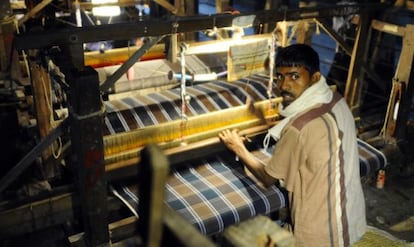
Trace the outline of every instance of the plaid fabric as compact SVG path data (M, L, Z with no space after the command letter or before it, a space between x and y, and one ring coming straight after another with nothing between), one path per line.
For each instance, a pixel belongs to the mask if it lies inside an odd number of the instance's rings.
M264 214L268 214L286 206L286 200L284 194L275 186L268 188L264 188L260 186L245 173L242 166L238 164L232 164L216 156L202 161L202 165L195 167L188 167L181 171L174 171L167 184L167 195L166 200L169 205L203 233L209 235L220 232L226 227L257 215Z
M173 170L166 185L166 203L203 234L212 235L223 231L226 227L257 215L266 215L285 207L287 204L284 193L277 187L273 186L266 188L260 186L248 175L244 171L243 167L234 160L234 156L226 159L219 156L214 156L199 161L197 164L193 164L184 165L177 169ZM119 193L136 208L138 203L137 190L135 186L121 186ZM261 150L257 150L256 153L265 153Z
M235 161L235 156L226 157L222 156L207 157L199 161L181 166L171 172L166 185L166 203L197 229L204 234L211 235L221 232L227 227L257 215L269 214L287 206L287 197L278 187L262 188L251 175L246 173L241 164ZM365 175L384 167L387 161L383 154L362 140L358 140L360 158L361 176ZM137 191L136 186L122 186L122 195L137 208L138 199L136 195ZM265 150L259 148L253 151L255 157L265 162L270 158L273 146Z
M386 157L381 151L377 149L365 142L359 139L358 140L359 157L360 165L360 175L362 176L371 175L378 171L378 170L383 169L387 165L387 161Z

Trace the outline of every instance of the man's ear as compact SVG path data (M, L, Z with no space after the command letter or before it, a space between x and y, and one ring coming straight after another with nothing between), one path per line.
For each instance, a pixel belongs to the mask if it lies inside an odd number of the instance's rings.
M321 77L321 73L318 71L314 73L311 78L312 84L317 82L319 81Z

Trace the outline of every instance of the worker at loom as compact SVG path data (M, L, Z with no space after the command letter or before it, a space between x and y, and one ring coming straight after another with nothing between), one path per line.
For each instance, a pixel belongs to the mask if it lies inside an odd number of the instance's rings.
M271 136L277 141L272 157L267 165L260 161L251 154L243 143L244 138L239 135L237 130L226 130L218 134L221 140L266 187L279 182L288 192L291 221L287 224L294 234L298 246L348 246L360 239L366 230L365 203L360 180L357 144L354 119L344 99L337 93L333 93L320 72L319 65L319 56L316 51L306 44L295 44L278 50L275 62L275 77L283 100L279 110L284 119L268 131L264 144Z

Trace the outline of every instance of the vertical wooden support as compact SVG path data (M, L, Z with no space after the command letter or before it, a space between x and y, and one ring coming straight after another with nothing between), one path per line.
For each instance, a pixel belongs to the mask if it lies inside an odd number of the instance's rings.
M44 67L36 61L30 60L29 65L30 70L32 79L32 85L33 95L38 127L39 129L39 134L41 138L45 137L51 129L51 121L50 123L52 113L50 109L52 109L51 100L51 86L50 79ZM37 51L31 50L29 54L35 57Z
M260 30L264 33L272 32L272 31L276 26L277 23L264 23L263 26L263 30ZM268 10L272 9L272 6L273 0L266 0L265 3L264 10Z
M194 16L198 14L198 5L195 3L199 1L193 0L185 0L185 15L188 16ZM196 40L197 35L196 34L195 32L189 33L191 32L187 33L186 32L185 40L187 41L192 40L192 41Z
M86 238L87 246L109 246L109 237L107 217L107 184L104 163L103 132L102 133L103 117L102 104L100 96L98 73L90 67L86 67L83 71L76 70L73 74L69 81L70 85L69 104L71 140L72 144L72 162L71 166L80 196L84 230Z
M366 13L361 15L358 29L352 53L351 58L348 74L345 91L345 98L355 118L359 116L360 101L362 86L362 81L359 80L359 76L361 75L363 62L364 64L363 57L364 52L368 47L370 42L367 38L369 33L370 27L370 17L368 13Z
M296 31L296 42L298 43L305 44L309 44L310 46L310 37L311 37L308 32L309 28L309 22L308 24L307 20L299 20L298 22L297 20L296 26L297 30Z
M12 19L8 18L10 19L7 21L2 21L0 24L0 54L2 54L0 57L0 71L2 72L6 72L8 68L9 68L12 51L11 51L13 39L13 34L15 31Z
M76 69L81 70L84 68L84 53L83 44L81 43L79 43L78 37L74 35L70 38L73 42L74 43L64 48L64 49L68 49L64 51L70 59L72 63L75 67Z
M50 78L45 68L37 61L29 60L29 68L31 73L34 104L36 118L39 135L41 139L45 138L52 130L55 126L52 125L53 121L53 111L51 91L51 85ZM43 179L47 179L51 178L56 175L55 172L55 168L53 164L47 163L42 163L42 174L44 175ZM42 154L42 160L47 160L52 154L53 150L52 146L54 145L57 149L56 144L52 144L49 148L45 149ZM29 52L33 57L37 57L37 50L30 50Z
M284 20L283 21L277 22L276 25L276 33L281 46L284 47L286 47L288 44L288 22Z
M227 0L217 0L215 1L216 9L216 13L221 13L227 10L229 6L229 2L231 1Z
M165 186L169 170L169 164L167 159L160 148L155 144L150 144L143 149L141 154L142 160L138 167L139 171L138 175L139 193L140 202L138 210L140 218L138 221L138 229L142 237L144 244L143 246L150 247L156 247L160 246L163 233L164 201Z
M187 1L183 0L175 0L174 3L175 7L177 11L176 15L181 16L185 15L186 13L186 7L185 2Z
M411 95L409 101L411 101L412 93L406 89L413 89L409 86L410 74L412 69L412 65L414 56L414 25L409 24L403 29L402 38L402 47L399 60L394 79L393 84L401 84L400 86L396 85L392 85L395 90L392 90L389 100L389 107L386 121L386 126L384 135L385 139L389 141L393 139L395 134L396 130L400 129L401 132L403 125L406 125L405 121L398 121L401 119L408 119L408 112L405 113L405 116L399 114L406 110L401 107L402 99L403 97L404 99L409 95ZM389 28L393 25L388 25ZM395 114L397 110L398 115ZM410 107L408 104L408 110ZM402 96L400 99L399 95ZM400 107L398 110L398 105ZM400 137L402 134L400 132Z

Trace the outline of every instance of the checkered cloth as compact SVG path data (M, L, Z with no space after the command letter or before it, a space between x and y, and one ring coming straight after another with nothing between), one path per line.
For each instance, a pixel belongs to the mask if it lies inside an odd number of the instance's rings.
M272 186L268 188L262 187L255 182L253 178L246 174L242 165L235 161L233 154L232 156L226 159L221 156L217 156L209 157L192 164L185 164L174 170L169 177L166 186L166 203L203 234L212 235L223 231L225 227L232 225L257 215L267 215L280 209L287 206L285 194L276 186ZM137 190L136 186L121 186L119 193L136 208L138 203ZM257 150L256 152L262 155L266 155L263 150Z
M242 165L235 161L235 155L222 155L205 158L190 164L184 164L171 172L166 185L166 203L203 234L212 235L221 232L227 227L257 215L267 215L287 206L287 195L276 186L268 188L261 187L253 177L245 171ZM361 176L384 167L386 163L385 157L382 153L363 141L358 139L360 158ZM122 186L121 195L137 208L138 200L136 186ZM265 150L259 148L253 151L255 157L265 162L270 158L273 146Z
M247 176L242 167L238 164L232 164L223 160L219 157L214 157L210 159L203 160L202 165L197 167L189 167L185 170L173 172L167 184L167 195L166 200L169 205L189 222L194 225L203 233L209 235L223 231L226 227L260 214L268 214L286 206L285 195L275 186L266 189L260 186L249 177Z

